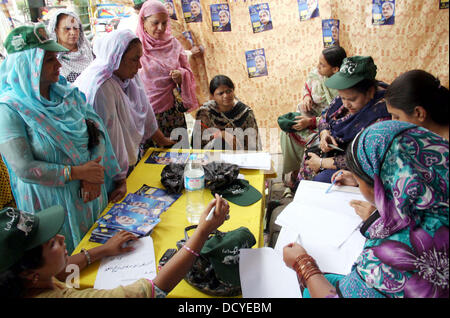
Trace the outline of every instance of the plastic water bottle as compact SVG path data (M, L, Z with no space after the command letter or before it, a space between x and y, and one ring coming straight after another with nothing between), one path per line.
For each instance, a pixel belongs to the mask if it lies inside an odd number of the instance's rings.
M190 224L199 224L200 217L204 210L204 188L205 180L204 169L200 163L196 163L191 160L189 160L185 167L184 172L184 182L186 197L186 208L187 218Z

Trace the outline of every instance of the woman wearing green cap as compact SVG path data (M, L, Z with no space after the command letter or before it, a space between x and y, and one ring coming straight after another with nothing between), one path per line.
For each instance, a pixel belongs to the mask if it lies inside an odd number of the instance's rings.
M307 147L306 151L305 160L299 174L299 179L307 179L322 182L331 182L331 177L337 169L346 169L345 150L347 146L359 132L377 121L388 120L392 117L387 111L383 96L388 85L375 79L377 67L370 56L355 56L344 59L339 71L325 81L326 87L338 89L338 95L331 103L327 111L319 122L319 142L320 156ZM336 150L336 147L343 150Z
M81 240L108 203L108 193L113 190L112 179L120 170L107 133L102 120L86 102L85 97L74 87L68 84L65 78L60 75L59 70L61 66L57 58L57 52L68 51L49 37L43 24L37 24L30 26L21 26L11 31L4 44L9 54L0 67L0 151L8 168L13 194L19 209L35 213L50 206L59 205L63 206L67 217L61 231L65 236L68 250L72 252L74 248Z
M163 266L153 281L143 278L129 285L107 290L99 290L91 288L80 290L72 288L54 277L65 270L67 264L78 264L73 258L68 256L64 236L57 233L64 222L64 210L60 207L51 207L35 215L9 208L0 211L0 298L19 298L24 297L47 298L148 298L165 297L183 278L190 269L203 246L211 233L223 224L229 212L229 205L216 193L216 199L212 200L203 213L197 228L185 245ZM117 255L124 251L110 246L107 255ZM213 206L217 207L211 220L205 220ZM131 233L123 232L124 239L136 240Z

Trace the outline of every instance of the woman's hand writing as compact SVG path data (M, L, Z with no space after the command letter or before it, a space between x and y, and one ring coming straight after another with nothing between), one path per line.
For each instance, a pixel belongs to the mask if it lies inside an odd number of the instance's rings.
M202 215L199 222L198 230L208 234L215 230L223 224L229 214L230 208L228 202L217 194L215 194L215 198L209 203ZM211 220L205 220L211 210L214 206L216 207Z
M331 182L332 182L336 180L336 185L354 186L358 186L358 184L351 171L341 169L334 173L331 178Z
M296 243L291 243L289 244L283 248L283 259L285 263L289 268L293 268L294 265L298 256L303 255L307 253L306 251L300 244Z

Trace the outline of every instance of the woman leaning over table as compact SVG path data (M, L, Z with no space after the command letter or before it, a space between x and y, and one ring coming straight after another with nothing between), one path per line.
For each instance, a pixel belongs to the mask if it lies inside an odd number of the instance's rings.
M399 75L391 84L386 91L385 100L386 98L387 109L391 114L393 119L409 122L423 127L438 134L449 141L449 89L441 85L440 81L431 74L422 70L412 70Z
M57 234L64 221L64 211L59 207L53 207L39 213L35 217L19 210L0 210L0 297L5 298L122 298L149 298L164 297L181 281L192 266L201 249L208 238L210 233L217 229L227 219L229 211L229 204L216 193L216 198L210 202L201 217L198 227L186 243L161 269L153 280L142 278L131 284L108 290L101 290L90 288L79 290L68 286L55 277L65 269L68 264L80 264L84 256L79 254L69 257L66 248L63 235ZM116 250L110 248L109 255L116 255L125 251L116 244ZM27 219L29 233L24 231L20 224L19 219ZM117 241L125 239L136 240L131 233L124 232L123 237ZM214 205L216 208L212 219L207 221L206 217ZM15 246L6 243L13 241L17 242ZM78 256L77 261L73 258Z
M48 28L51 38L55 39L58 43L69 50L66 52L61 52L58 57L59 61L62 65L60 73L70 82L74 82L81 73L94 59L90 42L85 35L81 21L77 14L66 9L59 9L50 17Z
M353 140L357 133L376 122L391 119L391 115L387 111L384 96L387 85L375 79L377 68L371 56L354 56L344 59L339 71L325 81L325 85L338 90L338 95L331 103L328 109L319 122L319 140L320 156L314 152L309 152L309 159L304 161L299 174L299 180L304 179L331 183L331 176L338 169L346 169L345 150L348 144ZM329 144L342 148L343 152L333 149ZM309 147L305 151L307 157Z
M36 24L31 26L21 26L11 31L5 43L8 53L7 58L0 66L0 151L8 168L13 194L19 209L35 213L50 206L59 205L63 206L67 217L61 231L66 237L68 251L72 251L108 204L108 194L112 190L112 177L119 172L119 167L101 118L94 112L78 89L69 84L59 73L60 64L57 59L57 52L67 50L49 38L43 24Z
M168 21L169 17L166 7L158 0L147 0L140 10L138 26L136 33L141 41L143 48L143 55L141 59L142 68L139 72L145 88L147 95L152 106L158 122L158 126L166 137L171 137L172 129L182 128L182 131L178 131L177 136L183 136L189 145L187 127L184 112L198 108L198 102L196 97L194 76L189 65L188 59L180 42L172 36Z
M302 286L309 289L303 293L305 297L361 297L384 298L449 297L449 278L448 274L449 248L449 142L436 134L410 123L395 121L386 121L372 125L360 133L350 145L347 154L348 165L354 176L365 199L377 207L377 211L363 218L364 222L360 231L367 239L362 252L348 275L323 275L315 262L299 244L292 243L284 248L284 260L287 266L295 269Z
M153 139L158 146L169 146L176 143L163 135L159 128L152 108L145 93L144 85L137 74L141 67L140 60L142 53L142 46L140 41L131 30L115 30L96 40L94 47L96 59L78 78L73 84L86 94L88 103L93 105L94 109L103 120L108 132L115 153L121 169L120 173L115 176L116 189L110 196L111 201L115 202L121 200L126 193L126 178L133 169L143 154L143 143L148 139Z

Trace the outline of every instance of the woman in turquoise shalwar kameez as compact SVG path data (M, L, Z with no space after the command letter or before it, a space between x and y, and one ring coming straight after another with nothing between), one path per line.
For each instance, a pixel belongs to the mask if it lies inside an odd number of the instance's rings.
M43 24L37 24L32 27L22 26L12 30L4 43L9 55L0 66L0 151L8 168L11 180L11 187L19 209L33 213L58 204L65 208L66 218L61 232L66 238L67 251L71 253L108 204L108 194L114 186L111 178L119 172L119 167L108 136L101 119L86 102L85 96L67 82L65 78L59 75L60 65L56 57L56 52L67 50L48 37Z

